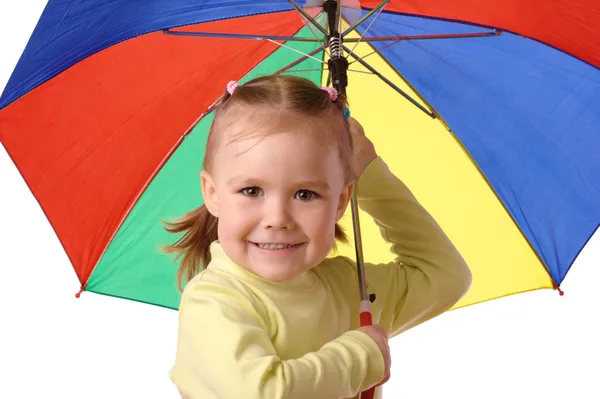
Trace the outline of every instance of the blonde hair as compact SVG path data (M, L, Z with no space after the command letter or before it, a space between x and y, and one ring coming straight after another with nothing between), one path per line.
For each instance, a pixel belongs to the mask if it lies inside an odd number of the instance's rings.
M260 77L238 86L232 94L225 92L221 101L215 110L214 119L209 132L203 163L203 168L209 172L214 168L213 160L223 132L235 130L235 126L242 126L238 135L248 136L248 132L255 130L263 136L274 132L285 123L288 127L303 128L305 132L307 127L320 138L337 145L346 183L354 180L352 164L352 140L348 122L344 116L344 109L347 105L346 98L340 93L335 101L331 100L328 93L307 79L298 77L281 75ZM170 233L184 233L176 242L163 248L166 253L177 253L176 259L182 257L177 276L177 283L181 291L183 278L189 281L211 261L210 245L218 239L218 219L208 212L207 206L203 205L173 222L165 222L165 229ZM347 236L339 224L335 225L335 239L339 242L348 243ZM250 129L253 124L257 129ZM271 127L265 130L264 125Z

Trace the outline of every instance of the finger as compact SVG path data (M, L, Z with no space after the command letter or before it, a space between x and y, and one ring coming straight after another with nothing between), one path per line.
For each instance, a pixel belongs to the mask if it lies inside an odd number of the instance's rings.
M381 327L382 334L383 334L386 340L386 342L387 342L389 338L389 334L387 330L385 328Z
M355 135L360 136L364 136L364 130L362 126L356 119L351 118L349 121L350 129L352 134Z

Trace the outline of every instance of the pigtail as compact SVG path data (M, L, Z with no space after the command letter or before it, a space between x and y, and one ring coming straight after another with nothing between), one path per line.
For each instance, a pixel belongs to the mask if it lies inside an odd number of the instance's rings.
M174 244L162 247L165 253L177 253L176 260L183 256L177 275L177 281L179 289L183 290L183 278L189 281L205 267L211 261L210 249L210 245L218 239L218 219L209 213L205 205L202 206L186 214L174 222L164 222L165 230L170 233L185 233Z
M335 223L335 230L334 235L335 239L333 249L335 252L337 249L337 243L340 242L344 244L348 244L349 242L348 236L342 227L339 223Z

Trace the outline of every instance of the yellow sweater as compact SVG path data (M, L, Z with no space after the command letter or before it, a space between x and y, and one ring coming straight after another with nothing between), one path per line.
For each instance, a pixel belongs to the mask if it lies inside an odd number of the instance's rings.
M252 274L231 261L217 241L211 245L212 260L208 267L189 282L182 295L176 360L170 374L183 399L324 399L355 398L361 392L377 384L383 378L384 364L380 349L369 336L359 331L359 295L355 261L341 256L327 259L307 273L282 283L270 282ZM396 260L388 264L365 264L366 276L370 289L377 297L373 305L373 323L380 324L394 336L449 309L466 293L471 281L470 271L460 255L434 220L417 201L404 184L392 174L380 157L369 165L358 183L359 206L375 220L386 240L391 243ZM376 397L381 398L381 387L377 387Z

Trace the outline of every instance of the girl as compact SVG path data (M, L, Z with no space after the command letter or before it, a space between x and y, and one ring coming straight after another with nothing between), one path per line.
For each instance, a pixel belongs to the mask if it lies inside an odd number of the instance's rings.
M321 89L308 80L287 76L257 78L243 85L231 81L216 111L208 139L201 180L205 204L168 228L173 233L185 233L168 251L183 255L178 278L188 280L181 298L177 354L170 376L183 398L205 399L278 398L352 398L389 378L390 358L387 339L448 310L467 292L471 279L469 269L449 239L402 182L391 173L355 120L345 118L346 100L332 89ZM360 207L374 218L386 240L391 243L396 260L389 264L365 264L367 280L377 297L372 309L374 326L359 328L359 293L354 260L340 256L327 258L336 240L347 240L337 223L346 211L356 180Z

